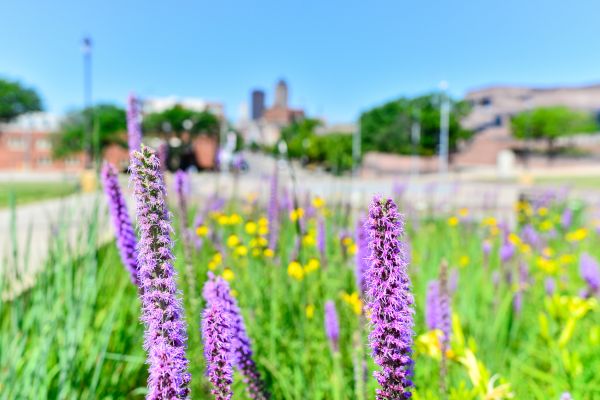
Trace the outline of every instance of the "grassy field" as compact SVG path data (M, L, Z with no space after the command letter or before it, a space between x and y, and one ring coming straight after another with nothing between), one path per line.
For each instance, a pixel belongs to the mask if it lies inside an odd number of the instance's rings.
M63 197L77 192L78 188L77 184L70 182L2 182L0 185L0 208L8 207L10 195L14 196L17 205L26 204L48 199Z
M570 391L576 399L600 399L600 315L597 298L580 296L587 283L579 274L578 260L584 251L599 259L598 236L584 211L577 211L570 226L563 229L559 222L566 204L554 203L540 208L521 203L518 209L522 224L530 223L538 233L544 245L530 245L520 229L505 235L501 222L490 218L473 222L465 209L434 219L421 218L406 208L409 223L405 240L410 246L410 272L415 300L415 399L443 399L439 389L440 349L438 331L425 327L426 286L437 277L442 259L449 261L451 282L455 282L451 303L453 318L447 392L450 399L558 399L563 392ZM175 254L188 325L188 352L194 400L209 398L199 325L204 304L200 291L210 269L228 280L244 314L256 361L273 399L372 399L377 385L366 337L369 327L355 283L355 220L367 207L347 214L341 205L305 205L304 225L297 265L291 266L298 231L287 210L282 210L277 252L266 252L265 210L248 198L226 204L223 208L208 214L199 231L202 244L193 250L190 274L186 274L181 231L175 232ZM49 263L33 288L14 299L0 302L0 399L141 399L145 396L147 371L142 345L144 328L139 322L139 300L114 244L96 249L96 218L92 217L79 236L82 257L72 259L72 250L56 235ZM324 329L324 302L333 300L340 315L340 353L331 351ZM322 258L317 248L317 220L322 216L326 222L326 258ZM244 384L236 372L233 399L246 399ZM500 261L500 248L507 243L513 244L516 253L508 260ZM553 278L557 289L552 294L546 290L548 278ZM481 249L486 241L492 246L488 256Z

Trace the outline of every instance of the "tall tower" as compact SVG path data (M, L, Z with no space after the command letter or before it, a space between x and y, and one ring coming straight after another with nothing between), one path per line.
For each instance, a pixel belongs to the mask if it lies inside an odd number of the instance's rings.
M288 109L288 88L287 84L284 79L280 79L276 86L275 93L275 101L273 107L277 108Z
M256 120L260 119L263 115L265 110L265 95L264 91L260 90L253 90L251 94L251 116L252 120Z

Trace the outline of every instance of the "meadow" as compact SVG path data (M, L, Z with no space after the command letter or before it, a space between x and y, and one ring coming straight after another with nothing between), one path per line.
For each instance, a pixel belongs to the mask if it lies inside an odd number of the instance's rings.
M445 213L421 214L398 193L394 199L407 224L402 240L408 250L411 286L415 301L413 399L560 399L567 392L575 399L600 399L600 315L598 301L600 278L597 262L600 258L598 217L593 209L563 196L560 191L546 191L533 200L515 203L518 225L512 229L496 219L492 208L484 218L474 218L471 210L464 208ZM226 280L244 318L255 361L264 385L273 399L373 399L378 385L372 373L380 368L373 362L367 336L372 326L357 279L360 223L368 211L368 204L352 207L340 199L327 199L312 195L308 189L280 182L271 193L240 193L231 200L214 195L206 200L187 196L183 213L177 192L169 186L167 197L172 213L175 266L187 327L191 399L211 398L201 331L201 318L207 303L201 294L209 272ZM0 302L0 399L133 399L146 397L148 372L143 344L145 327L140 321L140 298L114 242L98 247L98 224L109 217L105 208L98 207L83 227L75 246L64 239L59 226L45 268L37 277L35 285L17 296L4 296ZM431 302L443 264L447 265L451 326L448 349L442 358L442 332L432 321L436 306ZM333 301L339 323L339 337L333 341L326 328L325 303ZM234 372L233 399L249 399L243 378ZM0 286L5 294L19 277L3 272ZM269 203L277 199L276 225L269 221Z

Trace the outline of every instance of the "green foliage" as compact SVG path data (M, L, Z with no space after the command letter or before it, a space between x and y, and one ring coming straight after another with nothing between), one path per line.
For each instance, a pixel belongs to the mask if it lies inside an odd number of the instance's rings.
M401 154L411 154L432 155L436 153L439 143L441 94L435 93L413 98L401 98L374 108L362 114L360 120L361 126L362 148L363 152L372 151ZM449 99L450 104L449 129L449 145L451 151L455 150L458 141L470 138L473 133L461 127L460 120L470 112L468 102ZM411 139L412 124L419 121L421 129L420 143L414 146Z
M321 121L314 119L304 119L304 120L296 122L282 129L282 138L286 141L288 148L288 156L292 158L301 159L307 163L317 163L321 164L328 170L335 174L342 174L352 168L352 135L341 133L332 133L324 135L316 135L315 130L321 125Z
M547 140L551 146L553 142L556 138L582 133L591 133L598 130L598 125L590 113L573 110L563 106L557 106L553 107L542 107L520 113L513 117L511 121L512 131L513 136L519 139L542 139Z
M7 122L26 112L41 111L42 109L42 103L40 98L36 91L30 88L24 86L19 82L0 79L0 122Z
M178 135L184 132L189 132L193 135L202 134L206 134L212 136L216 136L219 134L220 124L218 117L208 111L199 112L187 109L179 105L173 107L162 112L149 114L144 117L143 122L144 131L150 134L165 133L173 132ZM191 127L186 127L187 124L191 124Z
M106 104L102 104L93 107L73 112L68 115L62 125L53 147L54 156L60 158L85 150L86 138L90 121L92 121L92 134L93 146L99 153L110 144L117 144L126 148L126 115L124 110L116 105Z

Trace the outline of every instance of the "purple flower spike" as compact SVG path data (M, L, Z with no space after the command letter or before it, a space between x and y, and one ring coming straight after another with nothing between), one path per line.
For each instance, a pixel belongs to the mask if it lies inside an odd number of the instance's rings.
M267 212L268 225L269 229L269 249L274 251L277 247L279 216L278 184L278 170L276 164L273 174L271 178L271 182L269 204Z
M433 330L439 328L439 306L440 302L439 293L439 284L437 280L433 280L428 283L426 295L426 305L425 313L426 325L429 330Z
M247 333L243 317L238 306L235 298L231 296L229 284L222 277L217 277L211 272L208 273L209 278L206 282L203 289L203 296L209 305L219 303L221 308L226 312L229 318L231 326L233 362L243 375L247 386L247 390L249 398L263 400L269 399L270 395L266 390L259 372L253 359L253 354L250 340Z
M369 216L366 226L369 232L370 240L369 247L371 251L369 268L366 275L368 288L367 293L368 299L367 310L371 313L372 332L368 335L375 362L382 368L374 374L380 386L376 395L376 400L411 398L412 379L414 363L412 359L414 301L411 292L411 285L407 270L406 256L400 239L404 232L404 222L394 202L390 199L384 200L377 195L370 205Z
M136 250L137 240L128 211L125 199L122 193L118 180L118 175L116 169L110 164L105 162L101 171L101 175L104 191L106 195L110 214L113 226L115 230L116 240L121 259L128 271L132 282L137 286L139 285L138 276L137 252Z
M357 247L356 256L356 283L362 297L364 297L367 289L366 284L365 275L369 266L369 260L370 254L368 233L365 224L367 219L363 217L359 219L356 231L356 243Z
M544 283L545 289L545 291L548 296L552 296L555 293L556 289L556 285L555 280L551 277L547 277L545 280L545 285Z
M600 293L600 267L595 259L587 253L583 253L580 258L580 272L582 277L586 282L591 292L596 293Z
M567 230L571 227L573 219L573 213L571 209L572 208L566 207L563 212L561 216L561 225L563 229Z
M326 232L325 221L323 217L322 216L318 219L317 242L317 247L321 256L321 260L325 260L326 250Z
M208 379L212 385L211 392L216 400L228 400L232 398L232 394L231 386L233 382L233 374L231 354L232 343L231 330L231 324L227 311L222 308L222 303L216 302L211 302L208 306L203 315L202 326L202 333L204 345L204 351L207 367L207 373Z
M128 145L130 153L134 151L140 151L140 149L142 138L142 133L141 129L140 118L139 105L138 100L133 93L131 93L128 100L127 117Z
M133 152L131 166L140 239L138 246L138 259L142 304L142 320L145 326L145 340L144 347L147 352L147 362L149 366L148 391L146 399L184 399L188 397L190 376L187 371L188 363L185 353L187 340L186 327L183 317L184 313L179 292L176 285L176 274L173 265L170 216L164 201L166 193L160 169L160 163L154 151L143 145L140 152Z
M339 341L340 331L338 317L334 301L329 300L325 304L325 331L334 352L339 351Z

